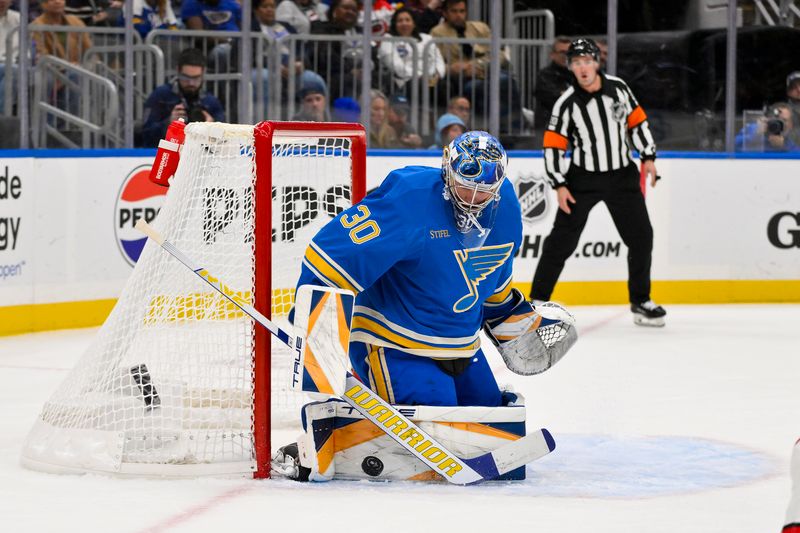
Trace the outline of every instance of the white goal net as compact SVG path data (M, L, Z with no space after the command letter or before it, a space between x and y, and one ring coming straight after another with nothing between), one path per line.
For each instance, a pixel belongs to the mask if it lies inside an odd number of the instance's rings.
M125 475L188 476L261 472L269 465L269 428L254 409L254 383L259 370L259 350L269 350L254 322L153 243L147 244L116 306L84 356L45 405L23 449L23 464L32 468L60 472L94 471ZM179 166L163 206L153 226L181 250L249 302L268 302L273 320L285 329L303 254L314 232L351 203L354 182L357 194L363 194L363 136L353 124L315 131L315 124L262 123L258 126L189 124ZM297 422L303 398L289 390L291 353L276 340L272 342L271 380L259 388L272 399L272 426ZM271 210L271 228L260 217ZM270 202L269 210L258 202Z

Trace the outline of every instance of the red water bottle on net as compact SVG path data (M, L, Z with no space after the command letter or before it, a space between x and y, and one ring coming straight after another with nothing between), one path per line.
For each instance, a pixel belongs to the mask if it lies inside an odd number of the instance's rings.
M159 141L156 157L150 171L149 177L151 181L162 186L169 187L169 180L175 173L177 169L180 155L180 150L185 138L185 124L182 119L174 120L168 127L165 138Z

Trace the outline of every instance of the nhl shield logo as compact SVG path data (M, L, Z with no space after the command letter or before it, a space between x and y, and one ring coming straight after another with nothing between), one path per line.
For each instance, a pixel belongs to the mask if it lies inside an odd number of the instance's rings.
M532 224L545 217L548 211L549 201L547 192L548 186L545 177L531 174L519 177L515 184L516 192L520 203L523 221L527 224Z
M626 112L624 104L620 102L614 102L611 107L613 117L615 121L620 122L624 122L626 119Z

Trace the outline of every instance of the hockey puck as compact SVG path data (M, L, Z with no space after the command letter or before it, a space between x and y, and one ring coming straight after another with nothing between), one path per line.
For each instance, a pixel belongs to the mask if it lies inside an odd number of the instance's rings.
M384 468L384 465L381 460L376 457L372 456L367 456L363 461L361 466L363 471L369 476L376 477L380 475Z

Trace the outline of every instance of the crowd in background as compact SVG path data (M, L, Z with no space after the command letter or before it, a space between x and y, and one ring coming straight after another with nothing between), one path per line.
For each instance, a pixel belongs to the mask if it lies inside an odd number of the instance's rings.
M411 0L403 2L376 0L372 2L372 87L361 88L363 13L362 0L253 0L250 31L263 34L280 48L279 72L282 103L291 99L296 113L283 119L360 121L370 126L370 146L377 148L417 148L440 147L463 130L487 126L489 66L493 60L488 46L468 41L491 37L493 29L486 23L470 17L467 0ZM220 94L219 86L207 82L208 74L230 72L240 63L236 41L223 37L203 39L203 46L185 48L165 56L175 76L148 94L141 115L137 117L137 146L155 146L171 119L240 121L234 112L236 95ZM574 79L566 66L565 53L571 39L562 35L553 40L549 63L535 75L535 80L520 80L511 65L506 47L496 60L500 65L500 118L514 130L528 135L532 141L527 147L539 148L537 134L546 126L552 106ZM242 7L237 0L132 0L133 27L142 39L155 30L241 31L243 18ZM737 150L790 151L800 148L800 72L787 72L785 101L765 101L763 116L744 127L737 138ZM83 27L119 27L125 25L123 0L33 0L29 7L31 25ZM37 31L31 30L33 61L48 54L77 65L97 38L91 33ZM7 38L21 22L14 0L0 0L0 116L13 107L16 93L11 92L10 104L5 103L4 79L16 75L19 41ZM420 87L435 104L436 114L419 117L426 122L426 135L412 124L412 85L424 79L426 87ZM252 74L254 100L267 103L273 87L266 62L254 60ZM45 94L57 106L71 113L77 105L63 87L69 83L69 76L64 83L54 82L46 88ZM361 94L369 92L370 109L360 109ZM606 41L598 39L605 65ZM260 119L271 118L263 105ZM451 39L428 46L432 39ZM381 35L400 38L380 40ZM340 40L324 40L335 35Z

